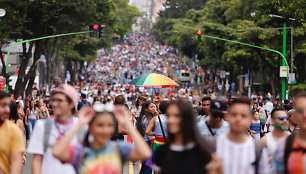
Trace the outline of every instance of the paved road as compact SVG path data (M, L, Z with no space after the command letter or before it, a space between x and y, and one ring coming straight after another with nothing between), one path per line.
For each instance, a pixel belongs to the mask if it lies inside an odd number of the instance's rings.
M123 166L123 174L138 174L141 167L141 163L138 162L134 164L131 162L127 163ZM28 154L27 160L27 164L25 165L23 170L23 174L31 174L31 167L32 155L30 154Z

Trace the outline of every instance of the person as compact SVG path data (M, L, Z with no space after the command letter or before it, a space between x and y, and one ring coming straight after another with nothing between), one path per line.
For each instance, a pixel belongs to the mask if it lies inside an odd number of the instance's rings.
M287 114L289 118L288 123L289 127L288 125L288 131L291 133L295 132L298 128L297 124L296 124L294 119L295 109L290 109L287 113Z
M14 123L19 127L22 132L23 138L24 136L24 132L25 130L22 118L20 118L20 115L19 117L17 106L19 106L20 108L21 103L12 101L10 105L10 109L9 120ZM26 153L23 153L22 159L23 161L24 166L26 163L26 157L27 157Z
M86 100L86 96L87 97L85 93L81 93L81 100L77 105L77 110L79 110L84 106L86 105L91 106L91 104Z
M289 136L288 135L288 119L286 111L285 112L284 108L279 107L272 110L271 115L272 120L271 120L274 127L273 131L266 134L261 140L263 144L267 149L268 157L271 170L274 171L274 166L273 168L272 162L275 151L276 150L278 141L283 137Z
M135 107L131 109L132 113L135 115L136 119L139 117L141 110L141 108L144 101L145 103L146 99L144 96L141 96L137 98L135 105Z
M82 108L78 114L79 120L75 126L56 144L52 151L54 156L64 163L71 163L79 174L92 173L90 174L110 173L117 174L122 173L122 164L129 160L135 161L140 160L144 160L150 157L151 153L149 148L139 133L128 121L130 115L128 110L123 106L116 106L114 112L112 107L102 104L94 105L94 109L87 106ZM113 142L110 140L115 128L115 120L114 115L120 124L124 125L134 141L135 147L122 141ZM88 132L83 144L78 144L74 145L70 143L72 139L83 126L89 124ZM89 140L89 135L93 136L92 140Z
M199 116L197 117L197 121L201 121L203 119L205 120L209 115L211 100L211 98L207 96L205 97L203 97L202 100L202 109Z
M9 120L10 120L16 124L20 129L23 133L25 129L24 130L24 125L22 119L22 117L20 117L18 112L17 105L21 105L21 103L17 102L17 103L12 101L10 105L10 111Z
M25 115L23 107L21 103L20 102L16 102L17 108L17 113L19 118L23 121L24 121L25 117ZM24 123L23 124L24 126Z
M253 113L253 117L252 122L250 127L250 131L255 140L259 140L260 138L260 133L262 133L263 132L261 128L261 124L262 124L260 120L259 119L259 114L258 110L255 110Z
M23 120L25 128L26 142L28 143L30 138L29 137L29 128L26 122L27 122L27 119L29 112L27 112L29 107L30 107L30 101L28 100L26 100L24 110L23 108L25 115Z
M52 147L68 132L77 121L76 117L73 115L75 111L75 106L78 101L79 96L77 91L73 87L69 85L61 85L52 92L52 100L53 112L55 116L54 119L43 119L38 121L35 127L27 149L28 153L33 154L32 165L32 174L36 174L40 173L47 174L60 174L65 173L74 174L75 172L72 165L67 164L63 164L52 155ZM71 141L73 143L78 143L77 137L74 137Z
M149 100L144 102L143 101L142 108L139 118L137 119L136 126L137 130L143 135L144 139L147 143L149 145L151 145L151 142L154 138L154 136L150 136L145 134L145 131L150 121L157 113L157 109L156 104ZM150 174L152 173L152 169L146 165L146 161L142 161L142 165L139 174Z
M203 119L198 122L198 127L201 134L205 138L207 138L215 136L226 133L229 131L229 126L228 122L224 120L224 117L227 112L227 103L224 101L220 99L216 99L211 102L209 111L210 113L208 118L207 119Z
M261 174L270 174L268 163L268 158L267 154L266 149L261 147L260 141L255 141L252 137L247 135L247 131L251 123L252 119L250 104L249 99L245 98L237 98L233 99L229 106L227 118L228 122L230 126L230 130L228 133L220 135L211 139L207 142L210 144L210 151L216 151L217 155L223 164L224 174L239 174L237 173L250 174L258 173Z
M166 110L167 117L168 137L168 143L160 146L157 148L154 163L152 167L156 174L184 174L188 173L197 174L201 174L208 173L208 170L213 170L220 171L216 173L222 172L221 164L219 160L218 161L214 155L213 159L211 155L206 149L206 145L204 140L197 129L195 116L193 114L193 109L191 103L187 101L181 100L176 101L171 101L169 105ZM212 163L218 164L213 167Z
M18 126L14 123L8 120L9 119L10 111L10 106L11 100L10 95L5 92L1 90L0 91L0 146L0 173L3 174L20 174L22 173L23 165L22 157L25 151L25 143L24 138L22 132Z
M271 119L271 113L273 109L273 104L270 97L267 97L267 102L265 103L264 108L266 111L268 116L266 121L265 130L267 133L272 131L273 129L273 127Z
M40 99L38 105L38 111L39 119L45 119L50 118L50 116L47 108L44 104L44 100L42 99Z
M112 135L112 140L124 140L124 135L127 135L127 133L125 129L124 129L122 125L115 120L115 130L113 136ZM116 105L126 106L126 101L124 96L123 95L119 95L115 97L114 104L114 105L118 106Z
M295 99L293 104L295 111L294 117L296 122L299 126L299 129L292 134L279 140L276 150L274 154L274 162L275 170L277 174L296 174L305 173L306 169L306 152L305 154L306 148L306 95L305 91L296 95L294 99Z
M154 136L155 137L153 141L153 143L151 143L151 147L153 154L151 159L146 162L146 165L149 165L147 166L152 167L152 161L154 161L155 153L156 149L161 145L166 143L168 135L168 131L166 123L167 118L166 113L166 109L168 105L168 102L166 101L161 101L159 108L161 114L157 116L152 118L147 127L145 131L145 134L150 136ZM151 131L154 130L154 132Z
M16 101L17 102L19 102L20 103L22 108L24 107L24 103L21 95L19 96L18 97Z
M29 134L29 138L31 138L32 133L37 120L39 119L39 115L37 114L39 114L38 109L35 105L36 104L34 100L32 100L31 102L30 100L30 105L26 112L26 118L25 116L26 122L25 120L27 127L28 125Z

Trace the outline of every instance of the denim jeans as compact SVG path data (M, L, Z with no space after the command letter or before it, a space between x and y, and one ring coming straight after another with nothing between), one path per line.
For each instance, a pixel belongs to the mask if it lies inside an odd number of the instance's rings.
M28 119L27 121L29 133L29 138L30 140L33 130L33 129L35 125L37 120L35 119Z
M146 165L146 161L142 161L142 164L141 169L139 173L140 174L152 174L152 169ZM146 141L149 146L151 145L150 141Z

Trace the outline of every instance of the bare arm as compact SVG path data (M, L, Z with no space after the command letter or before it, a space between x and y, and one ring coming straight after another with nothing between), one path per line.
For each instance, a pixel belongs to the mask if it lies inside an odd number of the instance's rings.
M143 138L140 134L132 125L128 120L129 120L129 111L125 108L122 106L117 106L115 112L116 119L117 119L119 123L120 123L125 127L129 134L132 138L135 144L135 148L131 150L130 154L129 155L130 160L135 161L140 160L144 160L150 157L151 155L151 151L149 147L146 143Z
M48 118L50 118L50 115L48 110L47 107L44 107L46 113Z
M25 118L25 124L28 125L27 120L27 119L29 112L29 108L27 108Z
M155 133L151 131L154 129L157 116L156 116L152 118L149 123L145 131L145 134L152 136L155 136Z
M37 154L33 154L32 165L32 174L40 174L41 170L42 155Z
M36 119L39 120L39 116L40 110L39 108L36 108Z
M260 140L265 147L267 147L267 141L266 134L265 136L260 139L262 140Z
M118 123L118 133L123 135L127 135L128 134L126 130L123 128L122 124Z
M11 153L10 160L10 174L21 174L22 172L23 167L22 156L23 153L21 152L14 152L16 153Z
M78 116L79 114L79 119L78 121L72 129L63 137L61 139L54 147L52 151L53 155L58 159L63 162L69 161L68 160L69 156L69 152L67 150L71 140L72 139L74 135L76 135L81 128L85 125L89 123L92 118L95 114L95 112L91 107L85 106L79 111Z

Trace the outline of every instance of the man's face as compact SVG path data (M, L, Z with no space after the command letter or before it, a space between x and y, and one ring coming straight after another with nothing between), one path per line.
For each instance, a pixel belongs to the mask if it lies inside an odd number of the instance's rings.
M232 105L229 109L227 120L229 122L231 130L232 131L239 133L246 132L250 126L252 121L252 118L250 112L250 107L246 104L240 104L239 103Z
M211 101L209 100L205 100L207 101L203 101L202 104L202 110L206 113L204 114L208 114L210 109L210 105Z
M287 114L285 111L276 111L274 114L274 116L272 120L272 123L274 127L280 130L283 130L284 131L288 129L288 125Z
M0 120L3 121L9 118L10 110L10 105L11 99L8 97L6 97L0 100Z
M295 107L296 111L294 115L296 123L300 126L300 129L305 129L306 131L306 97L302 97L298 98L295 102Z
M70 105L65 95L60 93L57 93L52 96L52 103L53 111L54 115L59 116L63 115L67 113L71 113L71 111L74 106L72 103Z

